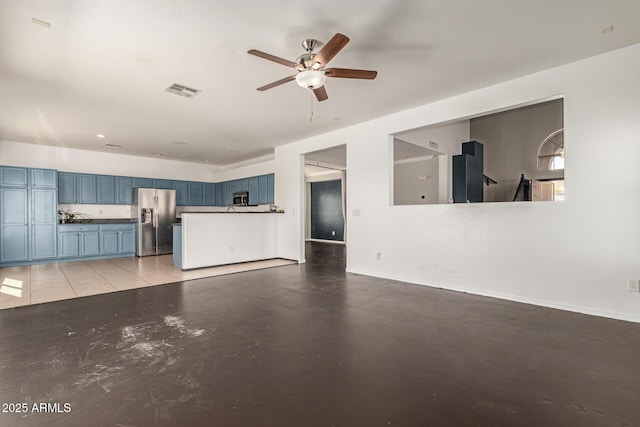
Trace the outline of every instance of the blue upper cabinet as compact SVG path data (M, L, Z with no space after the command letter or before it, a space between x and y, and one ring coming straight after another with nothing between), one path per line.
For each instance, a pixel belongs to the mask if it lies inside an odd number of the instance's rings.
M116 176L115 179L115 204L121 204L130 205L132 202L132 177L126 177Z
M133 188L153 188L153 179L149 178L133 178Z
M274 203L275 197L275 185L274 178L275 180L274 174L270 174L268 175L267 176L267 203Z
M28 168L8 167L0 167L0 186L7 187L7 186L18 187L28 187Z
M240 179L242 180L238 180L239 184L239 187L237 191L249 191L249 179Z
M97 176L90 174L77 174L77 203L82 204L97 204Z
M263 175L258 177L258 190L257 203L260 204L264 204L268 203L268 180L267 175Z
M50 169L31 169L31 186L35 188L57 188L57 171Z
M217 193L216 195L217 184L213 183L204 183L204 205L207 206L214 206L216 205L216 201Z
M200 182L188 182L188 193L189 191L188 204L190 206L200 206L204 205L204 183Z
M58 172L58 202L62 204L76 203L77 199L76 192L77 185L76 178L76 174L67 172Z
M97 188L98 192L97 197L97 204L115 204L116 200L116 196L115 177L113 176L101 175L97 177Z
M162 179L154 179L153 182L153 188L160 189L173 189L173 184L172 180Z
M254 205L258 204L258 193L259 181L258 177L253 177L248 179L249 204Z
M187 206L189 202L189 182L185 181L173 181L173 187L176 191L176 206Z

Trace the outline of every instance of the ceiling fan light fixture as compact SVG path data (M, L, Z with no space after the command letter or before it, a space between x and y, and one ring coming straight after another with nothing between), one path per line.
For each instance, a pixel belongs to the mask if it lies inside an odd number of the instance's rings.
M299 72L296 76L296 81L299 86L304 88L311 89L315 89L320 87L324 85L326 77L323 71L313 70L307 70Z

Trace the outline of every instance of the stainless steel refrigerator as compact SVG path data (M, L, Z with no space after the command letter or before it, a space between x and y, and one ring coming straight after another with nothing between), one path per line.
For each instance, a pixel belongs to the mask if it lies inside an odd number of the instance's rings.
M136 256L143 256L167 254L171 254L173 250L172 231L172 225L175 221L176 213L176 197L175 190L156 189L148 188L138 188L133 190L133 201L132 212L137 220L136 243Z

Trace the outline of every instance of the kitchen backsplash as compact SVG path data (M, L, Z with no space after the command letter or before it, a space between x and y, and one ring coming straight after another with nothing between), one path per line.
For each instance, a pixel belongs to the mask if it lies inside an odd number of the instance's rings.
M91 218L97 219L110 218L108 219L125 218L132 218L132 210L131 205L111 205L79 204L59 204L57 209L77 214L83 214L87 215Z

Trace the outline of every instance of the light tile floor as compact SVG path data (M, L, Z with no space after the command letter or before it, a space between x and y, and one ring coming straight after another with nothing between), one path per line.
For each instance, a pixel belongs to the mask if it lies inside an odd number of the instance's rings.
M101 260L46 264L18 267L0 268L0 309L67 299L188 280L292 264L296 262L284 259L275 259L235 264L185 271L174 267L171 255L141 258L132 257Z

